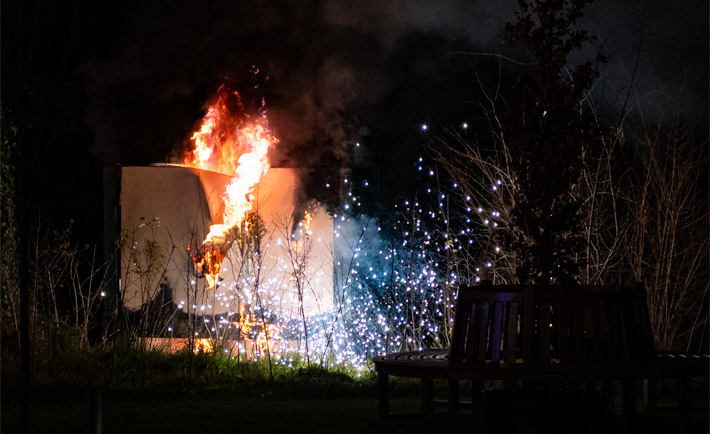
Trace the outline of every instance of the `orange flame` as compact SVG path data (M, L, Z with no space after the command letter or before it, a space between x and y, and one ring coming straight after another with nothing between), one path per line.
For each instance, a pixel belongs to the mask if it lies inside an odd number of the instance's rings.
M253 340L256 344L259 350L262 355L268 352L274 352L274 346L281 338L281 328L275 324L271 323L266 323L265 319L253 318L256 316L251 309L247 310L243 308L240 311L239 323L232 323L239 326L240 332L246 337L255 328L257 328L257 335Z
M305 210L303 221L298 225L303 227L303 229L298 240L292 243L292 247L295 253L298 254L302 253L305 246L305 239L311 234L310 229L312 218L311 213ZM297 270L299 267L297 263L294 263L294 266Z
M225 207L222 224L213 224L203 244L202 252L193 254L193 259L207 280L210 289L219 282L219 271L221 263L229 248L225 243L228 234L231 229L240 225L245 215L252 207L252 190L270 167L267 156L269 148L279 141L266 129L266 119L251 120L245 113L238 93L230 90L224 85L218 89L216 102L208 108L200 127L191 137L195 147L186 153L182 163L192 167L214 171L232 176L224 194Z
M197 354L201 352L204 353L209 353L214 351L212 340L208 338L199 338L195 340L193 346L193 354Z
M305 210L304 217L304 221L303 219L305 233L309 234L312 218L310 212L306 211Z

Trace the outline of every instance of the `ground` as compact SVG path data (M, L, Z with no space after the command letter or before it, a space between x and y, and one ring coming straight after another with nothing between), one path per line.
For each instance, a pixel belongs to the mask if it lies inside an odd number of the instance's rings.
M325 391L321 397L309 391L300 396L292 391L285 392L264 390L260 396L252 390L245 394L235 390L211 390L195 392L122 391L104 391L102 395L102 408L103 434L133 433L219 434L256 432L265 433L362 433L507 432L517 425L509 412L494 411L492 418L486 421L473 421L470 412L462 411L461 425L450 432L444 418L395 420L387 427L380 426L377 417L377 398L373 388L357 394L339 397ZM35 390L34 396L33 433L74 433L86 431L87 409L87 390L54 387ZM573 421L574 427L559 428L558 432L602 432L606 434L628 432L664 433L677 431L673 415L651 418L639 416L631 421L623 421L617 415ZM2 433L17 432L19 408L17 391L4 390L2 398ZM418 394L403 389L394 395L392 406L395 411L407 409L416 410L418 405ZM550 432L549 418L556 414L557 409L547 408L543 417L539 417L533 426L516 427L523 432ZM691 432L707 433L708 410L694 416ZM525 404L529 412L536 406Z

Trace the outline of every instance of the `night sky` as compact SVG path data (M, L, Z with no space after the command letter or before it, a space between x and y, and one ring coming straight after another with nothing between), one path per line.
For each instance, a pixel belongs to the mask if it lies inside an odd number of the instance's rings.
M225 82L240 92L248 112L254 116L266 109L270 127L281 142L270 156L273 166L322 168L351 167L384 169L412 165L423 141L419 124L450 126L476 117L472 67L494 78L499 54L524 59L520 51L506 45L502 25L514 19L512 1L290 1L140 1L2 1L2 104L19 130L23 161L32 175L23 189L32 211L39 209L60 225L73 218L80 234L89 240L100 232L102 166L167 162L183 147L218 87ZM599 38L598 42L609 62L601 67L601 79L595 91L600 107L613 109L635 70L638 106L630 109L649 113L661 106L656 102L673 95L707 124L708 94L708 1L631 1L599 0L588 7L581 25ZM580 53L580 59L594 55L590 51ZM356 142L362 143L356 154L352 151Z

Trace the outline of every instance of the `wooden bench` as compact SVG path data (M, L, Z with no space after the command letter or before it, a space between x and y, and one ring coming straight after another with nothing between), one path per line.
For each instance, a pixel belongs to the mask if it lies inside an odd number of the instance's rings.
M680 431L684 430L690 415L690 379L694 376L707 376L710 358L706 355L693 355L655 351L648 312L645 289L641 286L628 287L614 286L559 286L505 285L501 286L484 285L473 287L461 287L458 294L450 348L395 353L373 358L379 385L379 417L384 425L391 417L389 406L389 376L417 378L422 380L422 413L433 413L433 381L439 379L448 381L450 423L457 423L460 408L459 385L460 380L471 380L473 389L472 406L480 410L483 381L500 380L506 390L511 391L531 382L584 382L589 387L601 381L608 393L610 382L621 380L623 414L632 415L636 408L635 380L646 380L653 386L658 378L677 378L681 382L679 405L681 418ZM649 393L649 405L655 405L653 393Z

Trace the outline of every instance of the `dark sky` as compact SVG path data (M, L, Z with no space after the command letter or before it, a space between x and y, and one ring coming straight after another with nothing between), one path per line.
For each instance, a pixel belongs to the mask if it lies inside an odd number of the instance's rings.
M497 60L489 54L510 53L502 43L503 22L513 20L512 1L407 0L323 1L179 1L157 0L135 2L6 0L2 1L2 98L20 125L32 125L24 160L42 176L29 187L38 202L67 210L65 214L76 219L73 210L100 192L99 168L116 164L144 164L167 161L189 136L217 88L226 81L242 94L248 109L256 116L263 98L272 130L281 142L271 157L275 166L337 166L352 163L388 167L416 158L417 125L460 122L470 110L474 93L470 63L483 70ZM619 92L627 87L638 54L636 99L650 111L659 99L679 94L692 110L707 114L708 88L708 1L635 1L599 0L588 7L582 25L598 37L610 62L604 66L597 90L602 103L612 107ZM353 143L362 142L360 161L351 161Z
M87 56L79 69L91 94L86 120L95 135L92 151L101 163L130 159L141 162L155 158L164 146L183 140L216 88L224 81L236 82L237 89L255 107L264 96L271 125L281 141L274 163L278 165L325 165L346 161L353 143L368 135L368 113L377 104L388 99L393 102L384 115L394 119L406 113L413 124L435 114L442 101L431 91L445 78L463 73L453 69L451 52L494 45L501 26L502 6L479 8L475 2L442 2L433 8L429 2L376 2L353 2L358 6L346 6L344 2L275 2L271 1L233 2L179 2L180 7L174 7L175 2L152 1L135 8L127 18L125 34L116 50L101 60ZM253 66L259 69L260 89L254 89ZM139 148L126 144L143 142ZM138 128L126 128L126 124L142 126ZM448 105L462 102L453 100Z
M500 53L502 23L513 18L511 1L399 1L338 1L235 1L189 2L159 1L142 2L121 17L124 22L113 49L83 56L77 70L88 94L84 119L94 135L91 150L99 164L153 161L186 137L214 90L224 81L236 82L237 89L256 107L263 96L273 128L282 142L274 159L277 165L320 165L346 160L355 141L368 142L373 111L393 128L437 119L461 108L470 97L471 76L467 57L456 52ZM601 0L589 7L583 25L599 37L610 60L604 82L620 88L633 70L642 25L644 30L637 81L648 85L640 91L677 92L673 87L684 81L688 96L707 98L707 2L622 2ZM253 65L260 70L261 88L254 89ZM478 64L492 59L473 58Z

